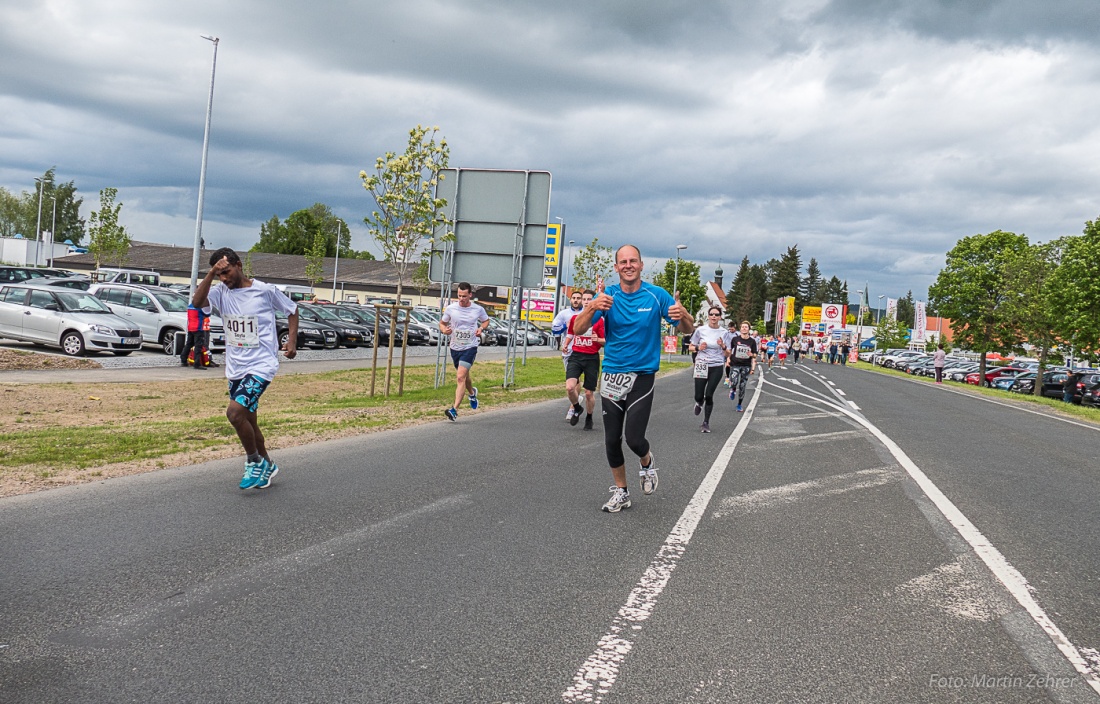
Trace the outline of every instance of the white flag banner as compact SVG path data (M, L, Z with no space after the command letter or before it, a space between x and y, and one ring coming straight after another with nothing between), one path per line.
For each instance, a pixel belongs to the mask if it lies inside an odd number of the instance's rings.
M924 343L927 331L927 323L925 307L925 302L919 301L914 303L914 313L915 317L912 342Z
M886 307L886 316L892 320L897 320L897 309L898 299L892 298L887 298Z
M764 317L763 319L765 323L771 321L771 316L773 304L771 301L765 303Z

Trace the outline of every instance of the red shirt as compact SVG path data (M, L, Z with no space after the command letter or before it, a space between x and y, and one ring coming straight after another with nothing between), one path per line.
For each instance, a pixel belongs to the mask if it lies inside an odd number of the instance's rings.
M602 344L595 341L596 337L601 338L605 337L604 321L602 318L595 323L585 335L576 335L574 332L574 324L576 316L569 323L567 331L569 335L573 335L572 346L572 352L575 353L597 355Z

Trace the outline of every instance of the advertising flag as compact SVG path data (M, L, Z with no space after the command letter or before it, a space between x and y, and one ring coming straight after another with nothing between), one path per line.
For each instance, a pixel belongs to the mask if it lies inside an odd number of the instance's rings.
M886 316L892 320L897 320L897 309L898 299L892 298L887 298L886 307Z
M765 303L764 315L763 319L765 323L770 322L771 318L773 304L769 301Z
M779 298L776 302L776 316L775 318L777 326L777 333L778 331L778 324L784 322L786 318L786 313L785 308L786 302L786 298Z
M913 335L913 342L924 342L927 334L927 323L925 305L924 301L918 301L914 303L914 318L915 316Z
M785 319L786 322L793 322L795 313L795 297L787 297L785 300L785 310L786 314Z

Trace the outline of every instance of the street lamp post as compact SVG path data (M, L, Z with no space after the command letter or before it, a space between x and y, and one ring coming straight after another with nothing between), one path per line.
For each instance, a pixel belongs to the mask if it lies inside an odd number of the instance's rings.
M876 326L879 323L882 304L882 299L885 298L885 295L879 295L878 297L879 303L876 309L875 322Z
M39 264L41 237L41 221L42 199L42 191L44 179L36 178L39 186L38 201L38 210L36 230L36 241L34 266L37 267Z
M200 177L192 265L190 287L190 292L193 297L197 284L200 251L202 240L202 225L209 140L211 127L212 104L214 92L214 83L216 67L216 60L219 38L211 36L201 35L202 38L212 42L213 46L212 66L206 115L202 158L201 163Z
M336 254L334 268L332 298L332 303L337 303L336 292L339 257L341 230L342 221L338 218L336 218L337 227L336 248Z
M680 258L680 252L688 247L684 244L676 245L676 262L674 267L674 271L673 296L675 296L678 290L678 269ZM671 352L669 352L669 361L671 361Z
M50 244L48 256L49 267L53 268L54 248L54 244L56 241L56 195L52 199L52 216Z
M857 333L856 343L857 360L860 349L862 329L862 324L864 308L864 304L865 290L857 290L857 294L859 295L859 312L857 318Z

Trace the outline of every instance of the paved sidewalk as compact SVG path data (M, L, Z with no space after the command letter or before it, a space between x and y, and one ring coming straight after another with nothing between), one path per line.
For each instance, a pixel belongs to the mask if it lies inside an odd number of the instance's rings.
M17 385L63 383L138 383L150 381L172 381L213 378L224 378L224 367L205 370L196 370L190 367L173 366L169 367L154 367L48 370L14 371L0 371L0 385ZM355 369L371 368L371 358L300 361L281 358L279 375L304 374ZM478 361L505 359L505 347L486 347L479 350ZM436 355L408 356L405 367L436 363ZM527 351L527 357L557 357L561 354L556 350ZM380 370L385 370L385 356L380 353L378 364ZM394 369L400 369L400 354L394 358ZM516 361L522 361L523 353L521 348L517 353ZM451 362L448 354L445 361L449 367Z

